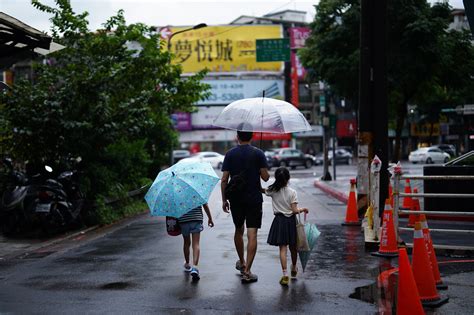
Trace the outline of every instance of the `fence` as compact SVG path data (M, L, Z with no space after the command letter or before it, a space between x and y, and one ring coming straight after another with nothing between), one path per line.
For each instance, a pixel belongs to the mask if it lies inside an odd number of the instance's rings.
M395 167L393 188L394 208L394 218L395 230L398 238L398 231L412 231L412 228L399 227L399 215L404 214L408 215L413 214L437 215L460 216L467 217L465 216L474 217L474 204L473 207L473 212L441 211L429 211L419 210L415 211L407 209L402 209L400 206L400 198L406 197L453 198L459 199L464 198L474 198L474 194L432 193L404 193L400 192L400 181L408 179L413 180L421 180L426 181L431 180L448 181L457 180L461 181L474 180L474 176L458 175L449 175L445 176L433 175L429 176L411 175L401 175L401 168ZM442 233L451 233L474 234L474 230L448 229L430 229L431 232ZM436 244L434 244L435 246L450 249L459 249L459 246ZM463 246L463 249L470 250L474 250L474 246Z

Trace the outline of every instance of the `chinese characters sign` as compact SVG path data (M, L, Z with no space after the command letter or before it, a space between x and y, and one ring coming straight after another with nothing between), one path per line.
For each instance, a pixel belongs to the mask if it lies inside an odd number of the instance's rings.
M191 73L199 71L206 68L213 72L269 71L274 71L278 72L282 70L282 63L278 62L256 63L256 40L264 38L281 38L282 34L281 26L277 25L243 25L234 26L214 26L188 31L178 34L171 39L170 45L172 53L176 56L174 62L182 65L184 73ZM185 27L170 27L172 33L185 29Z
M306 45L305 44L306 39L310 36L310 29L306 27L291 27L293 28L289 28L290 38L290 44L292 49L297 49L302 48Z
M205 100L199 101L197 105L227 105L231 102L245 98L257 97L262 96L263 89L265 92L265 96L268 97L280 99L284 99L284 84L283 79L279 80L202 80L202 83L210 84L211 90L210 88L211 95Z
M288 38L274 38L272 39L257 39L256 43L257 49L257 62L285 61L290 61L290 43Z

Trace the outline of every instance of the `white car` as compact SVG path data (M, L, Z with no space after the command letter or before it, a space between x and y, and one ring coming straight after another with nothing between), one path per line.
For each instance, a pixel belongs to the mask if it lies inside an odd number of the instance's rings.
M216 152L208 151L204 151L202 152L196 153L187 158L182 159L177 163L188 162L208 162L211 164L213 168L221 169L224 159L224 155L221 154Z
M436 147L424 147L411 152L409 155L409 161L415 164L419 162L428 164L435 163L445 163L449 161L450 155Z

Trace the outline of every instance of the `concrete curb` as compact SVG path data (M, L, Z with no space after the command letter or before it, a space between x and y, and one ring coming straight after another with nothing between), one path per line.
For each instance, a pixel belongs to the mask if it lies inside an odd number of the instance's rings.
M90 227L68 234L64 234L52 239L46 240L43 242L33 244L23 249L16 251L10 253L2 257L0 257L0 261L3 261L16 258L20 258L27 255L32 252L40 251L44 248L46 248L76 237L80 236L98 229L101 226L98 225Z
M314 186L327 194L340 201L346 204L347 204L349 198L347 194L343 193L332 187L323 183L323 182L319 180L315 180L314 182Z

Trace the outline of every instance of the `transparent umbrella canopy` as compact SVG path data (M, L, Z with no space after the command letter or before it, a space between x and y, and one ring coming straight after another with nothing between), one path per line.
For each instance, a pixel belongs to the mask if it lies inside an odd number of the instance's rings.
M306 131L310 131L311 127L305 117L296 107L289 103L284 101L270 98L260 97L255 98L248 98L235 101L225 107L216 119L212 125L227 129L245 131L273 133L289 133Z

